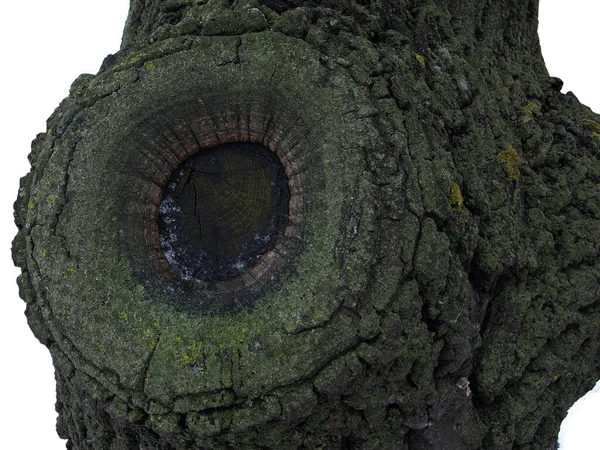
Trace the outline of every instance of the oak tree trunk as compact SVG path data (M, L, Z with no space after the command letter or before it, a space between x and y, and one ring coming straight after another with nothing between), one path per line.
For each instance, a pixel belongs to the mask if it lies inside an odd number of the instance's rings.
M543 449L556 448L558 429L569 407L600 378L600 118L571 95L560 94L561 81L547 75L537 35L538 0L321 0L132 0L120 52L107 57L97 75L81 75L32 145L31 172L23 178L15 209L19 232L13 244L14 262L22 268L19 284L31 330L51 352L56 370L58 430L70 449Z

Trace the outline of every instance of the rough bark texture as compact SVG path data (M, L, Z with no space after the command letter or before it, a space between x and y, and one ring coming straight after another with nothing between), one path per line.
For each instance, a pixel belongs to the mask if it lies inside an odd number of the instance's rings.
M538 0L410 0L320 1L132 0L120 53L107 57L98 75L82 75L33 144L30 172L22 181L16 208L17 235L13 249L15 263L23 269L19 284L31 329L52 354L56 368L58 431L72 449L555 449L558 428L568 408L600 378L600 262L600 119L573 96L560 94L561 81L547 75L536 35ZM185 283L173 277L156 241L157 201L170 174L190 153L229 141L258 142L276 151L290 177L290 221L283 244L246 278L224 284Z

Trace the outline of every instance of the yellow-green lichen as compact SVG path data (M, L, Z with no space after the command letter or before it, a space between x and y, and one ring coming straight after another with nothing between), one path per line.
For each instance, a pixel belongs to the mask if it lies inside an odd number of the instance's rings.
M421 68L425 68L425 57L419 54L418 53L415 57L417 61L421 67Z
M553 378L553 382L557 382L561 377L561 373L556 373Z
M542 114L541 113L541 107L540 103L536 101L532 101L527 104L523 109L529 118L539 117L538 116Z
M600 139L600 123L593 120L586 120L584 123L586 129L587 129L592 132L592 134L596 137Z
M191 344L179 358L179 362L184 366L189 366L197 363L201 361L203 353L204 345L205 344L201 341L195 342Z
M511 145L508 148L502 151L498 154L499 160L505 165L505 169L510 180L515 181L519 179L520 175L520 162L521 158L516 149Z
M462 205L463 207L464 200L460 186L456 183L453 183L451 187L450 198L450 203L453 208L458 211L462 210Z

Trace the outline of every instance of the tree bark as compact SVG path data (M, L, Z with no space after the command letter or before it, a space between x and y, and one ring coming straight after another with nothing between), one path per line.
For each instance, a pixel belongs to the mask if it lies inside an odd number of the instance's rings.
M132 0L120 52L107 57L97 75L81 75L31 146L31 171L22 181L14 212L19 232L13 244L13 258L23 270L18 282L31 329L52 354L56 370L58 430L70 449L556 449L558 429L569 407L600 379L600 118L570 94L561 94L562 81L547 75L537 36L538 0L459 1L455 0L298 0ZM164 189L173 173L195 152L238 141L259 144L275 152L284 167L289 187L289 223L274 245L241 275L221 281L185 279L167 257L157 229Z

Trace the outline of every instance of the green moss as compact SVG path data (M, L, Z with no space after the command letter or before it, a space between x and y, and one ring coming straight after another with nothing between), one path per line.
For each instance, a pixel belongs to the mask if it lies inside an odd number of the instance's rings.
M511 145L506 149L502 151L498 154L499 160L505 165L505 169L510 180L515 181L519 179L520 175L520 156L514 147Z
M180 416L176 414L169 413L167 414L162 414L150 415L148 421L151 426L160 433L173 435L179 433L181 430L178 425L180 420Z

